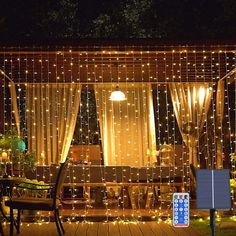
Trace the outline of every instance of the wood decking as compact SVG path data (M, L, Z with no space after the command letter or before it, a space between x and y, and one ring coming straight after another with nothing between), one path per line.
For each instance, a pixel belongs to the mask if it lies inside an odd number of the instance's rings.
M119 236L172 236L176 235L187 236L201 236L201 234L191 227L187 228L175 228L165 223L158 223L154 221L147 222L143 222L133 223L132 222L126 223L118 222L112 223L114 222L105 223L101 222L83 223L63 223L66 232L65 236ZM57 232L55 223L44 223L41 225L32 223L28 224L23 222L19 236L32 236L30 235L39 236L57 236ZM8 235L9 225L4 226L5 235Z

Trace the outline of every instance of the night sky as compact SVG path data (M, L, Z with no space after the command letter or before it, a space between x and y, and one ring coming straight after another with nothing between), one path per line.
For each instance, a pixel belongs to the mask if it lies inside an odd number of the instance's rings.
M89 38L140 38L140 34L136 32L139 28L148 31L141 36L141 38L182 39L227 39L231 40L236 38L236 0L191 0L107 0L53 0L37 0L10 0L0 0L0 25L1 41L16 40L25 40L29 39L39 41L45 39L52 39L61 38L66 39ZM94 22L100 17L105 15L109 17L110 31L106 34L102 33L94 34L97 26ZM133 5L135 10L132 14L130 18L138 16L138 21L130 23L122 15L126 8L127 4ZM142 12L143 7L141 3L146 1L151 6ZM106 28L106 23L102 23L101 28Z

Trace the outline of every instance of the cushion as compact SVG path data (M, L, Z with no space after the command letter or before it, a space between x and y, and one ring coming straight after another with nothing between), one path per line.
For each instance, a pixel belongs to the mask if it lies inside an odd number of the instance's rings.
M49 211L54 210L53 201L53 199L45 198L21 198L13 197L12 199L5 202L5 205L13 208L14 209L20 209L25 210L23 209L34 210L42 210ZM56 200L56 206L57 208L60 204L60 200Z

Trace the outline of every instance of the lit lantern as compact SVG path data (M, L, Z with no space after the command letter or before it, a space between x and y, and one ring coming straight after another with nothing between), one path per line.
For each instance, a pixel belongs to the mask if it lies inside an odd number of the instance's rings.
M19 139L16 139L12 141L12 148L14 151L23 152L25 151L26 147L25 142L23 140Z
M2 159L2 161L7 161L8 159L8 153L4 151L3 151L1 155Z

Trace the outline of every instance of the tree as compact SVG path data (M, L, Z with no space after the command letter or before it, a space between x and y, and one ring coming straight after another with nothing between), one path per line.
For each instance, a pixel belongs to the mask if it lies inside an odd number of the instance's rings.
M45 12L46 13L41 12L40 21L40 31L43 32L44 37L55 38L74 38L79 37L79 29L78 8L78 1L76 0L60 0L53 8Z
M154 4L153 0L130 0L123 2L123 6L121 10L121 29L123 28L122 32L125 32L125 37L136 38L142 38L159 37L158 33L158 29L156 28L157 24L156 25L157 18L156 11L154 11Z
M99 1L95 0L49 0L45 1L41 0L36 1L28 0L1 0L0 26L1 40L8 41L12 39L19 41L29 39L39 41L46 39L66 39L91 38L151 38L174 39L221 39L219 38L231 39L236 36L235 26L236 14L235 16L236 5L236 1L232 0L200 0L196 1L188 0L115 0L112 1L108 0Z
M157 28L156 27L157 18L156 13L154 10L154 4L153 0L126 0L121 2L118 8L114 9L109 9L107 12L99 14L97 18L93 20L90 26L90 32L89 36L96 38L142 38L159 37Z
M3 1L1 8L2 12L0 22L1 37L7 39L23 40L26 39L34 39L39 40L53 38L71 38L79 36L78 31L78 0L62 0L56 1L50 0L46 1L38 0L40 1L24 0L25 1L18 0L13 1Z
M111 16L110 16L107 14L101 14L94 20L89 33L87 35L93 38L115 38L119 35L117 35L118 29L118 24L114 23L112 23Z

